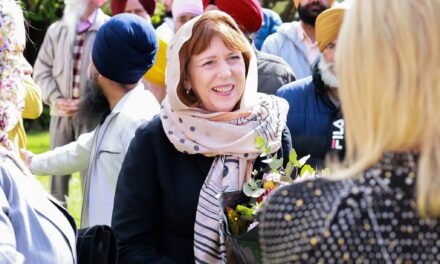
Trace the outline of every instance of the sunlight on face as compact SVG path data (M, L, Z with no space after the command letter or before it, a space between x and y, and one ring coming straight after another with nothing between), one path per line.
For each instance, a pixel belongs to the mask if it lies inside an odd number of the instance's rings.
M240 51L229 50L225 45L219 36L214 36L208 48L200 54L191 56L190 62L188 68L188 75L185 81L185 89L191 88L200 100L201 104L199 107L211 112L232 112L240 100L244 91L245 83L245 74L246 70L243 56Z

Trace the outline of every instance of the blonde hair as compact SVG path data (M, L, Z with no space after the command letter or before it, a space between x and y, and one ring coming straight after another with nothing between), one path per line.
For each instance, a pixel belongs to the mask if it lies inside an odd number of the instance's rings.
M336 54L337 71L340 78L340 94L346 127L346 156L347 168L336 174L340 176L355 176L377 162L385 151L405 151L413 149L420 149L416 187L417 207L420 214L425 217L440 217L440 211L440 47L440 1L436 0L410 1L392 0L383 0L379 1L355 1L346 15L339 36Z
M200 54L208 48L214 36L219 36L223 41L226 47L231 50L236 50L241 52L243 56L246 68L246 74L248 69L251 56L250 46L247 39L241 31L236 23L230 16L225 13L216 11L216 12L205 12L194 25L193 28L191 38L183 44L179 52L180 66L180 81L176 91L180 100L188 106L192 106L197 104L199 99L197 97L194 93L187 94L184 85L184 80L187 76L188 72L188 65L192 56Z

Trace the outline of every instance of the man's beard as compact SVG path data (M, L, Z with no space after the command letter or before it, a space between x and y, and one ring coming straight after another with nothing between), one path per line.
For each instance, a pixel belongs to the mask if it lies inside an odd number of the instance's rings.
M89 80L87 82L85 93L82 98L79 104L79 111L78 116L81 121L85 124L91 125L91 127L95 127L97 125L101 122L103 117L106 113L110 112L110 107L106 97L105 96L102 91L102 89L96 82L96 76Z
M85 12L87 8L87 1L83 0L65 0L65 7L63 13L63 19L64 19L68 29L68 35L72 42L76 36L77 28L80 22L81 18L81 17Z
M325 62L324 58L321 53L321 57L318 64L319 71L320 69L321 78L325 85L333 89L337 89L339 86L339 82L337 76L330 70L333 70L335 66L335 63L329 63Z
M311 3L304 6L300 5L299 3L298 10L298 14L301 20L302 21L307 24L310 25L314 26L318 15L327 9L329 8L325 6L324 6L319 2L316 1ZM312 8L320 8L317 10L312 10Z

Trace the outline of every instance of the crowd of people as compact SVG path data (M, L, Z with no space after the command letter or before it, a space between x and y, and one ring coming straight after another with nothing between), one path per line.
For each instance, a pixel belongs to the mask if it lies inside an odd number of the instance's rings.
M262 263L436 263L440 262L440 125L438 114L440 110L440 2L436 0L393 0L371 1L353 0L343 5L331 0L293 0L299 20L284 23L274 11L262 8L259 0L163 0L166 17L158 28L150 24L156 8L156 0L110 0L111 18L100 9L106 0L66 0L63 17L49 27L33 67L24 59L26 32L23 11L16 0L1 0L0 8L0 263L79 263L78 230L109 225L116 240L115 263L236 263L240 260L228 245L219 194L242 190L254 171L268 166L261 154L267 151L289 162L292 147L301 156L310 155L309 163L318 170L330 168L330 174L286 185L271 193L258 213L261 259ZM36 118L42 113L42 102L50 107L50 130L51 150L37 155L27 150L22 118ZM80 228L65 208L70 173L81 172L83 203ZM52 175L51 194L44 190L34 175ZM264 139L265 150L256 146L256 139Z

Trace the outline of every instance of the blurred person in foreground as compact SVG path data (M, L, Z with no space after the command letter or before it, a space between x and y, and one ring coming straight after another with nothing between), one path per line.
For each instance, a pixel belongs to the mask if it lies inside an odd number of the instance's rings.
M258 92L269 94L275 94L280 87L295 80L295 77L289 66L282 58L257 50L253 44L253 34L262 27L263 19L263 12L260 4L258 0L238 0L234 1L224 0L204 0L203 2L205 11L212 10L220 10L230 15L235 21L254 47L254 51L256 55L258 71Z
M336 68L340 81L339 93L346 123L346 166L338 169L327 179L319 179L283 187L272 196L264 207L260 220L260 238L264 263L370 262L375 263L440 263L440 173L440 124L439 120L440 102L440 19L440 0L404 1L398 0L354 1L346 14L338 40L336 54Z
M108 22L103 25L97 33L92 52L87 92L84 98L80 103L79 117L85 120L98 119L100 124L91 132L81 135L78 140L50 151L32 156L28 154L27 162L34 173L41 175L62 175L88 169L85 177L81 227L88 227L96 225L110 225L117 179L123 160L137 128L142 124L150 120L159 113L160 106L152 94L145 90L140 80L145 73L153 64L158 46L155 32L151 24L144 19L132 14L121 14L111 18Z
M289 64L297 79L301 79L312 75L312 67L319 56L319 51L315 33L315 24L317 16L328 8L333 4L334 0L293 0L298 13L300 21L295 21L282 24L277 32L267 37L262 46L261 51L281 57Z
M76 244L75 239L76 227L73 219L43 188L25 166L18 155L15 144L9 140L7 134L20 122L22 111L24 107L26 90L24 81L27 69L22 66L22 54L25 44L25 31L23 14L21 9L14 0L1 0L0 6L0 134L0 263L76 263Z
M309 164L313 167L323 168L325 160L329 155L337 155L342 161L344 154L344 122L340 105L338 80L335 69L334 57L337 46L337 40L339 31L344 17L345 8L330 8L319 15L316 22L316 36L320 52L320 56L318 61L313 68L313 76L308 77L286 85L282 87L277 91L277 95L287 100L289 104L289 111L287 120L287 124L291 133L293 147L301 158L302 157L310 154Z
M92 48L96 33L102 24L106 22L109 18L98 8L104 4L105 0L65 0L65 6L62 18L51 25L47 31L34 66L33 78L41 89L44 103L50 106L50 141L51 149L64 145L76 140L81 134L91 131L97 124L81 120L77 115L79 102L86 92L87 72ZM51 178L51 193L59 200L65 202L68 194L70 175L56 176ZM82 183L86 174L84 170L81 174Z
M224 12L210 11L189 21L179 29L169 46L167 62L167 96L163 102L160 115L138 129L128 151L118 179L112 222L112 228L118 241L118 258L121 263L201 263L224 263L228 260L222 228L222 212L217 195L227 191L242 190L244 184L249 178L253 169L264 166L258 157L262 151L255 146L257 136L266 138L270 151L287 160L290 147L290 136L284 125L287 112L287 103L281 98L257 93L257 71L255 57L251 46L232 18Z

